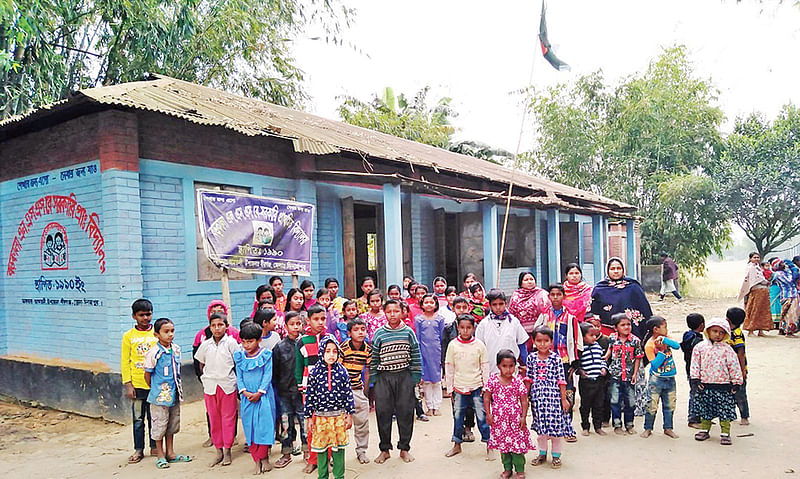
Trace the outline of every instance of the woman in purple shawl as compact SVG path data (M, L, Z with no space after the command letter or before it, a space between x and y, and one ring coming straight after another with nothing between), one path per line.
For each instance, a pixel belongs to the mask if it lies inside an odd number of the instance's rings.
M624 264L620 258L613 257L608 260L606 267L607 277L596 285L592 293L592 312L600 317L601 327L605 335L614 330L610 317L617 313L624 313L631 319L632 327L632 333L642 340L646 329L645 324L652 315L651 307L639 282L632 278L625 276ZM639 416L644 415L649 401L648 382L645 373L645 369L642 365L639 369L639 373L635 386L636 403L634 409L634 415Z

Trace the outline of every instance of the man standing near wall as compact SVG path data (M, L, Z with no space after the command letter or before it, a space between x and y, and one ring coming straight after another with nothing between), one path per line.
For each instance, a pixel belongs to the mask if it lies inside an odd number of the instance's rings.
M660 294L660 300L663 301L667 293L671 293L680 301L684 301L678 291L675 283L678 278L678 267L674 260L665 252L661 252L660 256L662 264L662 276Z

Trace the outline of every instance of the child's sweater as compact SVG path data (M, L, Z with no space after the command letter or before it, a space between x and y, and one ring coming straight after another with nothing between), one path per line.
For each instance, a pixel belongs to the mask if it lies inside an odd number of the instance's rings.
M580 357L580 371L584 372L588 379L596 379L600 377L603 370L607 370L607 364L603 357L604 352L602 346L596 342L589 345L584 345L584 347Z
M714 343L709 340L705 340L694 348L691 365L690 376L692 380L699 379L700 383L708 385L726 385L730 384L739 385L743 384L743 376L738 359L732 348L725 342L718 342Z
M488 354L485 346L482 341L473 337L469 341L465 341L458 336L448 346L445 358L445 382L448 391L455 391L462 394L468 394L477 389L483 387L487 384L490 368Z
M663 340L663 344L667 345L667 349L657 352L655 349L655 338L650 338L645 346L645 353L650 364L650 374L654 376L663 377L674 377L677 371L672 354L671 349L677 349L681 346L677 342L666 336L662 336Z
M370 365L370 379L376 379L380 373L406 370L410 372L414 384L419 383L421 379L421 356L418 341L412 329L404 325L396 329L391 329L388 324L378 328L373 338L372 347L372 355Z
M305 417L318 416L337 416L344 413L352 414L355 410L353 394L347 370L338 362L330 366L323 361L317 363L311 371L308 380L308 386L306 390L305 409Z
M682 341L680 344L681 350L683 351L685 364L686 374L688 378L690 375L691 360L694 348L704 340L702 333L699 333L692 330L689 330L684 333Z
M298 383L295 376L295 367L297 359L297 346L300 338L292 339L287 336L278 343L272 350L273 368L273 383L279 396L289 396L298 393Z
M312 334L307 328L305 335L300 338L296 354L295 371L295 378L300 392L304 392L307 385L307 380L310 370L317 362L319 358L319 341L323 335L323 333L316 335Z
M362 373L369 368L371 355L371 347L365 340L359 349L354 349L352 343L352 339L347 339L340 346L341 352L340 361L347 371L350 379L351 388L354 390L363 390L364 388Z
M142 331L134 327L126 332L122 337L121 350L121 367L122 383L131 382L134 388L143 389L150 389L144 378L144 361L147 353L159 340L154 336L152 325L148 330Z

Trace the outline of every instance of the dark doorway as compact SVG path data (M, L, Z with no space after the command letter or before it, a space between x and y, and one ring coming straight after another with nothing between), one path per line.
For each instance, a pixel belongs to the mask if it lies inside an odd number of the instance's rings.
M562 274L567 264L574 263L580 263L579 236L578 222L568 222L566 223L560 223L560 246L561 260L559 276Z
M382 285L379 273L382 269L382 238L378 231L378 225L379 221L377 205L372 204L354 203L353 207L355 254L356 296L360 296L361 292L358 285L363 277L369 275L376 279L376 286Z
M447 214L443 208L434 210L435 253L435 267L434 276L443 276L446 280L448 285L457 287L461 284L458 278L460 274L459 267L460 252L459 251L459 223L457 214Z

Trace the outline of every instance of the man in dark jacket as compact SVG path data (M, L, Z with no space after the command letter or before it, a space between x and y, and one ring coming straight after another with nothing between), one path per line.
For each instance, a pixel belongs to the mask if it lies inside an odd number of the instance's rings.
M660 300L663 301L667 293L671 293L677 298L678 302L683 300L677 289L676 282L678 278L678 266L671 257L665 252L661 252L660 256L662 264L662 276L660 294Z

